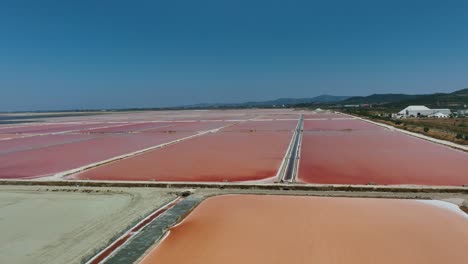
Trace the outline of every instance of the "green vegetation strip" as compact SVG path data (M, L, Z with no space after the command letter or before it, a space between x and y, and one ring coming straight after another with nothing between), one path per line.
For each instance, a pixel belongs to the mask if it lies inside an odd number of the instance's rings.
M134 187L173 188L195 188L218 189L272 190L311 191L338 191L361 192L394 192L407 193L411 192L426 193L468 193L468 183L463 186L434 186L412 185L357 185L305 184L266 184L260 183L256 184L250 183L216 183L194 182L134 182L100 181L42 181L20 180L0 180L0 185L42 186L60 186L83 187Z

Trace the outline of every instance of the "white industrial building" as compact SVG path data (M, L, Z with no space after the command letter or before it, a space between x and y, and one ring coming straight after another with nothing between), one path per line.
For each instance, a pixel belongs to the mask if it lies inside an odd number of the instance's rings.
M462 109L457 111L457 115L462 116L468 116L468 109Z
M425 106L409 106L404 109L397 114L403 117L433 117L438 117L445 118L450 116L451 112L449 109L431 109Z
M448 118L449 116L449 115L439 112L432 114L427 117L438 118Z

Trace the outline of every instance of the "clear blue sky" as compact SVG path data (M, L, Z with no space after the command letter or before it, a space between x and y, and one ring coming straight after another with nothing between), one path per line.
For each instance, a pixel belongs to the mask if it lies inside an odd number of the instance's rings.
M322 94L345 95L365 95L375 93L417 93L446 92L468 87L468 1L403 0L381 1L375 0L279 1L167 0L163 1L51 0L0 0L0 111L16 110L137 107L156 107L208 102L235 102L271 99L282 97L311 97Z

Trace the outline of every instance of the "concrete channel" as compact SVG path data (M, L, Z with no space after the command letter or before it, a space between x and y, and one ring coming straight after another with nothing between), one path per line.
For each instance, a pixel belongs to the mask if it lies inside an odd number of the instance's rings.
M299 161L299 154L301 141L302 137L302 133L304 122L304 120L303 115L301 115L297 125L296 130L294 134L294 138L292 144L292 148L291 148L289 153L288 154L288 159L282 180L282 182L294 182L297 174L297 172Z
M159 241L162 239L167 232L169 228L173 226L183 218L202 201L202 197L189 196L169 209L152 221L144 228L143 232L138 233L135 237L125 244L116 252L100 263L119 264L136 263L141 257L145 256L145 253Z

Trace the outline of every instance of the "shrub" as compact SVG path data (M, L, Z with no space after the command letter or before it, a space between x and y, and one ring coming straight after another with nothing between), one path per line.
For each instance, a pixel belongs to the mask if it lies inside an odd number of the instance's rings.
M458 133L457 132L456 139L463 139L464 136L462 135L464 134Z
M468 134L466 135L465 136L465 140L467 140L468 142Z
M427 132L429 131L429 128L428 127L424 127L424 132L428 133Z
M400 125L402 122L399 120L397 120L393 122L397 125Z

